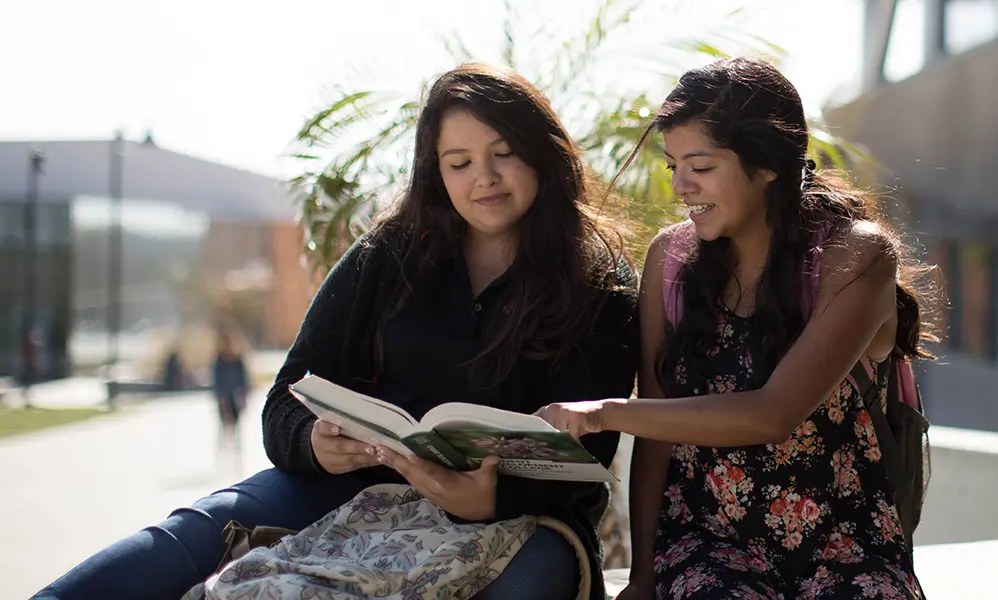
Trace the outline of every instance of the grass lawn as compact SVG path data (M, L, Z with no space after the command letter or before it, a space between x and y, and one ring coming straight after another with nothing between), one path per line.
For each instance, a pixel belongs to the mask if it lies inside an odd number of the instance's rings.
M0 438L36 431L55 426L84 420L109 413L105 410L97 408L79 408L57 409L33 408L29 409L4 407L0 406Z

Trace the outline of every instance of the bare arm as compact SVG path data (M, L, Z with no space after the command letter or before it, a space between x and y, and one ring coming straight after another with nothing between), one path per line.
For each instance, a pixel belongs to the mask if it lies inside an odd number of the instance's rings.
M758 390L726 394L713 394L688 398L620 400L607 402L596 417L597 429L612 429L650 438L678 443L720 447L784 442L791 433L842 381L856 362L866 353L882 328L896 326L895 283L897 263L889 243L878 228L868 223L857 223L839 246L826 254L821 286L815 311L798 340L780 362L766 384Z
M667 472L673 449L672 442L636 437L631 462L629 485L629 502L632 562L630 577L632 583L651 588L654 579L653 562L654 544ZM663 393L656 377L656 355L665 338L666 321L663 300L662 280L663 264L672 228L658 235L649 248L642 277L638 303L641 347L640 369L638 376L638 395L643 398L664 398Z

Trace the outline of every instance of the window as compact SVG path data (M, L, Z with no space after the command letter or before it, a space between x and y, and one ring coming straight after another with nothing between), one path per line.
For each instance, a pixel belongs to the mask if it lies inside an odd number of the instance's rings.
M925 0L898 0L890 32L884 67L884 76L887 81L894 82L902 80L919 72L925 64L924 32L925 28Z
M38 207L37 237L39 248L60 247L69 246L72 242L71 214L69 204L43 204Z
M994 359L996 354L995 312L996 314L994 249L984 244L965 244L960 247L959 258L959 266L961 273L958 300L961 305L961 320L959 324L962 351L983 358Z
M69 204L38 203L36 217L36 238L39 249L56 246L60 247L69 246L72 241L72 227ZM27 222L27 205L22 201L12 203L0 203L0 247L17 248L26 248L28 243Z
M17 248L21 247L25 243L24 210L24 203L0 203L0 247Z
M953 55L962 53L998 37L998 0L947 0L944 9L944 31L945 49L947 53Z

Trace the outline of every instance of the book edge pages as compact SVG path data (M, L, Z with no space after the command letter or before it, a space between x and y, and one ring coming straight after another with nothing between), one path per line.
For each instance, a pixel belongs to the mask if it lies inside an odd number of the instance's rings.
M315 375L308 375L290 386L291 391L314 397L317 400L345 413L355 415L357 418L372 422L393 432L398 438L402 438L416 430L418 423L408 412L390 403L359 393ZM384 419L374 418L382 414L388 414L390 421L385 424ZM376 407L375 411L367 410L365 404ZM404 431L399 431L399 426L404 424Z

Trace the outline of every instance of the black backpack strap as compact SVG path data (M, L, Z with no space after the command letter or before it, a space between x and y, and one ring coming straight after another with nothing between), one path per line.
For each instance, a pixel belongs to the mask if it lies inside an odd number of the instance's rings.
M863 405L869 412L889 482L894 492L894 503L898 511L902 529L909 552L913 547L913 532L904 526L909 520L905 513L911 500L900 496L907 495L907 486L903 484L907 480L903 458L900 454L901 450L885 413L887 407L881 401L880 389L870 377L860 360L849 373L857 386L857 391L861 394ZM896 362L892 356L889 360L890 370L888 381L887 402L897 401L898 390L896 388Z
M877 406L879 397L879 389L875 382L871 378L865 367L863 366L862 361L858 361L851 370L850 377L855 382L857 389L862 398L864 407L871 412L875 411L884 412L884 406Z

